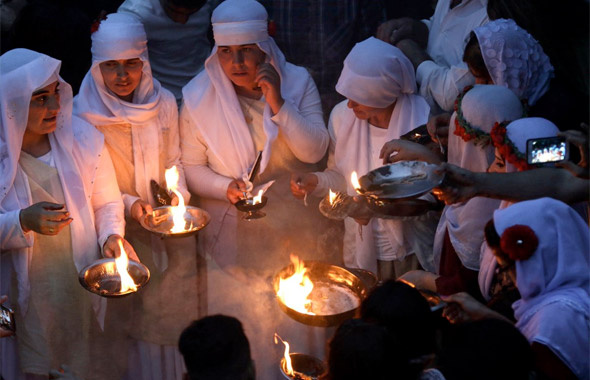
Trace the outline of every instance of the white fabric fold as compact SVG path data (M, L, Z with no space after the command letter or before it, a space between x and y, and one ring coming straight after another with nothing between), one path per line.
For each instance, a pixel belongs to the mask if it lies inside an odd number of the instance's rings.
M466 202L445 206L436 231L433 249L435 267L438 271L440 267L440 261L445 233L448 231L451 242L462 264L467 268L473 270L479 270L481 246L484 240L483 229L485 225L491 218L493 211L498 208L501 201L483 197L475 197ZM523 113L522 104L513 92L504 87L495 85L476 85L463 96L461 111L465 119L471 126L489 134L495 122L511 121L521 117ZM494 146L490 143L485 146L476 145L473 141L466 142L459 136L454 134L457 111L451 116L448 144L448 162L474 172L486 172L489 166L494 160Z
M33 92L46 84L49 78L57 78L59 82L60 106L56 130L48 136L52 152L60 178L67 209L73 221L70 225L72 242L73 260L78 271L101 257L99 248L91 197L88 187L94 173L85 170L90 155L80 151L74 136L72 124L72 88L58 76L61 63L57 60L36 52L25 49L13 49L0 57L0 104L2 108L0 136L0 214L25 208L31 205L31 196L27 178L18 164L23 138L27 124L30 99ZM12 263L17 275L17 284L19 297L17 301L23 315L27 313L30 290L30 282L28 272L32 258L32 246L12 250ZM101 327L104 320L106 305L104 298L88 293ZM92 129L81 129L85 139L89 139L98 152L102 151L103 142L102 135ZM84 122L76 119L79 124Z

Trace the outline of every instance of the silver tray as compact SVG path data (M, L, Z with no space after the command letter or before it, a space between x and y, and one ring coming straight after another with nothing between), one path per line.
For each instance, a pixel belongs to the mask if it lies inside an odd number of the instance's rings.
M120 278L116 269L115 258L104 258L98 260L81 270L79 274L79 281L82 286L89 291L104 297L119 297L135 293L132 289L124 292L120 291L121 285ZM150 273L147 267L143 264L133 260L129 260L127 271L137 286L138 290L142 287L146 285L150 278Z
M401 161L372 170L363 176L359 178L360 188L358 192L366 196L382 199L401 199L418 197L428 192L442 183L444 175L435 171L439 166L420 161Z
M199 230L203 228L209 223L211 218L208 212L199 208L191 206L186 206L186 211L184 215L185 220L187 220L187 230L179 233L173 233L170 231L173 225L172 213L171 212L172 206L162 206L153 209L153 214L146 214L140 221L141 226L147 230L162 237L184 237L196 234Z

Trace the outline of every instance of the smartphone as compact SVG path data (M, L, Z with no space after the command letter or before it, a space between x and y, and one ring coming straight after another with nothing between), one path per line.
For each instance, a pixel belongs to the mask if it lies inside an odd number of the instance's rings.
M9 308L2 305L0 305L0 327L14 332L16 331L14 316L14 312Z
M566 137L554 137L531 139L527 140L527 164L539 164L561 162L569 159L569 148L565 138Z

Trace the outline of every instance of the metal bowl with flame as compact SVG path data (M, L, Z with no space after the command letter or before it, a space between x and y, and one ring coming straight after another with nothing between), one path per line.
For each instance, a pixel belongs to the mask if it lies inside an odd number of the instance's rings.
M241 199L233 205L240 211L246 213L243 219L249 220L262 218L267 215L260 210L265 207L267 203L268 198L262 195L260 199L260 202L256 203L253 198L249 198Z
M362 301L367 295L368 291L364 282L358 277L349 271L341 267L320 262L312 261L306 261L304 265L307 275L313 284L313 289L309 295L311 308L307 313L296 310L283 301L279 295L279 290L281 286L281 281L291 277L297 272L294 264L285 267L274 276L273 286L280 309L293 319L307 325L325 327L338 325L343 321L355 316Z
M148 268L143 264L129 259L127 270L129 274L136 286L137 290L130 290L121 291L121 279L116 266L115 258L104 258L96 261L80 271L79 276L79 281L82 286L89 291L104 297L119 297L135 293L138 289L146 285L151 277Z
M162 206L153 209L153 214L147 214L140 220L140 224L147 230L164 238L173 237L184 237L196 234L199 230L203 228L209 223L211 218L208 212L199 208L191 206L186 206L186 211L184 214L185 225L183 231L179 232L171 232L174 225L172 212L175 206Z
M281 372L285 379L292 380L316 380L327 371L326 365L319 359L313 356L301 353L289 353L294 374L289 376L285 358L281 358L280 365Z

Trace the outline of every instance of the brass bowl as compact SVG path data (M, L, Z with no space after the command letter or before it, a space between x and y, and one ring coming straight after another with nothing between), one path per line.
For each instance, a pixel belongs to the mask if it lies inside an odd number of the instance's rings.
M264 196L261 197L261 202L254 204L252 198L242 199L235 203L234 206L240 211L246 213L244 217L245 220L249 220L258 219L267 215L264 212L260 211L267 204L268 198Z
M286 363L285 358L281 358L280 365L281 372L285 379L292 380L300 380L298 379L307 380L307 379L316 380L326 372L327 368L324 362L313 356L300 353L290 353L291 362L295 376L288 375L286 369Z
M117 271L114 258L104 258L98 260L81 270L79 274L79 281L82 286L89 291L98 295L111 298L125 296L136 292L131 290L120 292L121 286L120 277ZM143 264L130 259L127 267L128 271L131 277L137 286L138 290L147 284L150 278L150 273L148 268Z
M140 221L141 226L147 230L164 238L175 237L185 237L193 235L206 226L210 222L211 218L208 212L199 208L191 206L186 206L186 210L184 217L187 222L185 226L186 231L175 233L169 231L173 228L172 208L173 206L162 206L153 209L153 214L146 214Z
M281 310L293 319L299 322L307 325L324 327L335 326L348 319L352 318L356 315L361 303L366 297L368 292L365 284L361 279L349 271L341 267L320 262L314 261L306 261L305 266L310 279L316 286L320 284L332 287L342 287L354 295L358 304L356 308L346 310L342 310L337 313L331 314L313 315L299 312L291 308L282 302L278 295L276 297ZM274 275L273 286L276 295L279 291L280 279L284 279L290 277L296 271L292 263Z

